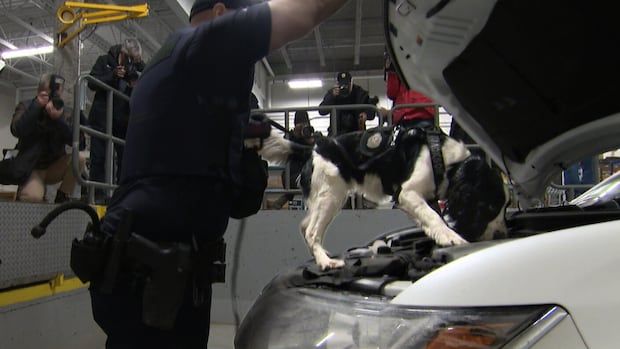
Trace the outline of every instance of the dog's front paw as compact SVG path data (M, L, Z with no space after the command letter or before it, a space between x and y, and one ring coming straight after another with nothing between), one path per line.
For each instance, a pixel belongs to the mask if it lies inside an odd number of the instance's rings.
M322 271L340 268L342 268L345 264L343 260L336 259L326 258L327 259L317 260L317 264Z
M442 246L450 246L466 244L469 242L464 239L459 235L449 228L447 227L443 227L437 230L432 236L436 243Z

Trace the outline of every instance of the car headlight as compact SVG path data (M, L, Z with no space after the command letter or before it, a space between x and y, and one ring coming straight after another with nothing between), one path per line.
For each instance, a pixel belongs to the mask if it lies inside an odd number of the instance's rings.
M401 348L449 349L499 348L543 315L551 306L531 306L480 308L414 308L389 304L387 299L331 292L325 290L304 288L278 289L272 288L261 296L244 319L235 339L235 348L276 348Z

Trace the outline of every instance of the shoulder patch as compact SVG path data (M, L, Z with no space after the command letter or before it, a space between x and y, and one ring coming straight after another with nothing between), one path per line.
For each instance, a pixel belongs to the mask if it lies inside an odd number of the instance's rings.
M367 148L371 149L375 149L379 147L381 145L383 137L382 137L381 133L376 133L369 137L366 144Z

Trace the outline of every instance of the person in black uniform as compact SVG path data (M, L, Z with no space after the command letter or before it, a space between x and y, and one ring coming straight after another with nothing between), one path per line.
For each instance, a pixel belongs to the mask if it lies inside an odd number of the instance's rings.
M145 66L142 57L142 49L140 43L135 39L129 38L124 40L123 44L115 45L110 48L107 54L98 57L90 72L93 77L129 96ZM93 102L89 115L89 124L95 129L102 132L106 131L107 91L90 81L88 85L91 90L95 91ZM104 182L106 142L103 138L91 137L90 156L90 166L89 179L98 182ZM126 137L129 114L129 103L114 95L113 100L113 124L112 132L114 136L122 139ZM119 182L123 153L123 146L115 144L114 149L117 159L115 182ZM96 192L96 200L99 204L105 201L103 191L99 189Z
M253 82L253 68L256 62L288 42L305 36L317 25L345 4L347 0L274 0L249 6L242 0L196 0L190 12L190 27L173 33L149 62L132 94L130 105L131 112L125 147L120 186L112 197L101 227L104 233L112 235L124 231L123 217L130 211L132 215L131 231L159 244L168 242L183 243L199 246L198 251L212 251L209 247L219 243L226 229L233 205L238 197L240 160L243 147L244 126L248 123L250 108L250 93ZM172 328L164 329L147 326L142 321L143 292L141 279L128 272L118 279L111 293L103 290L97 282L91 282L90 292L94 319L107 335L106 348L205 348L208 340L211 299L211 284L199 290L190 281L184 286L184 296ZM138 265L122 265L121 270L140 270ZM194 298L203 298L204 302L194 302Z
M348 72L341 72L337 74L337 84L325 94L324 98L320 105L321 106L353 105L356 104L377 104L378 99L369 97L369 93L361 87L353 83L351 74ZM328 129L329 136L337 136L346 133L365 130L365 120L374 120L376 113L374 109L371 108L367 109L349 109L336 111L337 119L336 133L332 124ZM331 114L331 110L320 110L318 114L323 115Z

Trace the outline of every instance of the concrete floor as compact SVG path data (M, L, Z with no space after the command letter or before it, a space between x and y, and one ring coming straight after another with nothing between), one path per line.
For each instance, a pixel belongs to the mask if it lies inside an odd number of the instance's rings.
M0 349L79 349L86 348L105 349L105 335L95 323L92 318L90 299L86 289L81 289L75 291L29 302L6 307L0 307ZM211 327L208 349L232 349L235 331L234 325L213 323Z
M233 349L234 347L233 343L235 332L234 325L222 324L211 324L210 335L208 349Z

